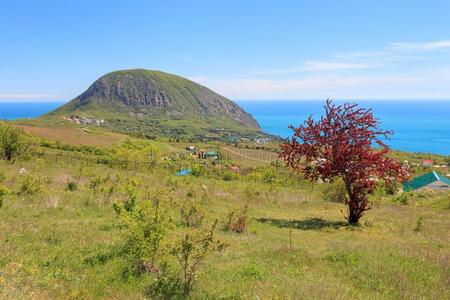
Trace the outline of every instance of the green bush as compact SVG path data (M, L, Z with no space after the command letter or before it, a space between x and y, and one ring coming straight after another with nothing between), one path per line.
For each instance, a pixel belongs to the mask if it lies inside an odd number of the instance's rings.
M272 166L269 166L265 167L261 167L255 170L250 176L253 180L268 183L275 183L276 179L276 169Z
M0 157L5 160L12 161L19 157L27 154L30 147L27 141L26 141L24 132L21 129L7 125L0 125Z
M44 190L44 184L45 182L43 178L29 174L23 177L20 183L19 191L18 192L19 195L35 195L43 192Z
M162 198L160 194L156 194L153 198L142 203L127 208L124 204L115 204L115 210L117 211L122 224L126 229L126 243L124 247L124 251L129 266L133 273L137 274L145 272L158 273L160 268L165 264L165 254L167 252L162 251L163 243L173 225L170 216L167 211L164 199Z
M344 203L347 196L347 193L344 182L339 178L335 178L332 182L328 183L324 183L322 191L322 196L324 200L339 203Z
M421 216L417 219L416 224L416 225L414 229L414 232L420 232L422 230L423 224L423 217Z
M197 177L203 176L205 174L205 170L204 166L203 166L199 164L196 164L191 167L191 172L190 174Z
M230 171L226 171L223 175L222 179L225 181L230 181L234 180L238 178L238 174L235 173Z
M10 192L6 187L0 186L0 208L2 208L4 203L4 197L10 193Z
M187 227L199 227L204 219L205 213L201 203L202 202L195 198L195 194L191 192L188 192L186 200L182 204L180 208L180 212L182 224Z
M214 231L217 224L217 220L210 229L206 231L193 231L191 230L183 234L180 240L174 242L170 253L175 256L181 268L183 287L183 292L186 296L191 291L197 277L198 269L208 255L212 253L220 251L224 248L224 244L215 239Z
M271 183L275 182L276 178L275 170L274 170L271 168L266 168L262 174L262 180L267 183Z
M76 182L70 181L68 182L67 182L66 186L66 190L70 191L74 192L72 191L76 191L78 190L78 186Z
M101 191L101 189L105 183L106 184L109 181L110 177L108 176L95 176L94 178L90 180L89 184L89 188L93 191L94 194L96 194Z
M396 196L393 198L393 202L399 204L403 205L407 205L410 199L411 195L408 193L403 193L400 195Z

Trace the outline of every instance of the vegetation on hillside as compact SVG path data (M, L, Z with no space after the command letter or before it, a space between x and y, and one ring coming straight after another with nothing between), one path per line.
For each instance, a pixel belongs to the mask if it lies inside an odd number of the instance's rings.
M35 145L30 154L17 156L14 164L0 159L0 252L0 298L210 298L351 298L355 299L404 298L422 298L445 299L450 297L450 289L448 285L450 253L448 236L450 200L450 192L425 190L407 195L405 200L389 194L381 186L367 197L372 207L359 226L348 226L341 213L344 204L339 202L340 184L312 183L278 164L252 165L241 163L237 156L235 161L198 160L184 150L185 144L126 139L107 147L66 144L33 138ZM187 176L175 176L181 168L199 169L197 173ZM242 167L239 173L232 172L229 166L238 164ZM412 162L417 158L401 154Z
M101 126L115 131L153 139L157 137L192 138L208 140L219 138L223 140L236 135L250 137L265 136L260 130L259 125L253 117L232 101L215 93L207 88L182 77L158 71L136 69L111 72L103 76L97 80L83 93L68 103L43 117L42 120L55 120L59 122L64 117L71 115L83 118L92 118L105 121Z

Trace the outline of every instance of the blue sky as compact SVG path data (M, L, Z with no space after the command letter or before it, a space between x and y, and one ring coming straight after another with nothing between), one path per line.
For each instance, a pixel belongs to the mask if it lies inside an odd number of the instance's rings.
M207 0L117 1L86 1L0 0L0 101L70 100L86 89L90 83L103 74L118 69L139 68L156 69L184 76L203 84L232 99L323 99L327 98L359 100L370 99L450 99L450 1L379 0L375 1L316 0L306 1Z

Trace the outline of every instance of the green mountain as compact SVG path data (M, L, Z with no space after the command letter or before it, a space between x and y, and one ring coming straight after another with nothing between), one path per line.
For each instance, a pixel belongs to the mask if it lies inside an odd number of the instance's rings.
M99 78L83 93L71 101L45 116L45 118L53 117L64 118L69 122L77 122L83 124L94 124L121 132L142 134L148 136L164 136L181 137L186 136L212 138L231 136L255 136L260 134L260 128L256 120L235 103L205 87L185 78L175 75L158 71L138 69L111 72Z

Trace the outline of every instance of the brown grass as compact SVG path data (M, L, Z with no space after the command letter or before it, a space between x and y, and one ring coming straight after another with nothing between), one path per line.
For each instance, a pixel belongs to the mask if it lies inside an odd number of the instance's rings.
M60 127L42 127L21 125L17 125L17 127L21 128L28 133L36 135L47 139L54 140L69 144L75 145L86 144L84 145L105 146L109 146L116 142L120 141L126 138L126 136L120 134L108 132L91 132L80 128Z

